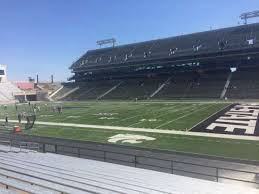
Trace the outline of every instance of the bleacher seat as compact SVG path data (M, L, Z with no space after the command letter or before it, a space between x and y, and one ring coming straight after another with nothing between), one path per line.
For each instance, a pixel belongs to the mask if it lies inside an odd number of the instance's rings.
M22 91L14 84L10 82L4 82L0 83L0 102L11 102L15 100L14 96L15 96L16 93L21 93Z
M4 189L3 193L20 193L27 194L31 193L60 194L67 193L74 194L97 193L129 193L133 194L144 193L182 193L191 194L194 190L200 193L207 193L209 187L211 194L218 193L226 193L230 194L239 193L248 193L255 194L258 190L247 187L238 187L226 184L192 178L149 170L131 167L91 160L60 155L57 154L32 152L24 153L6 152L0 152L0 187L0 193ZM1 149L4 147L0 145Z
M229 87L226 94L226 97L230 99L258 99L259 97L259 76L258 78L259 73L259 69L257 68L250 68L248 69L237 69L237 71L233 73L232 79L230 83Z

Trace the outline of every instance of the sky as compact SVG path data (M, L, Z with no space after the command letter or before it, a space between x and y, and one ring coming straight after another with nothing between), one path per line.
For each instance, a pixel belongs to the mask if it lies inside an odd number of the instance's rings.
M15 81L26 80L30 77L34 77L39 74L40 81L49 81L52 73L56 81L65 81L72 75L69 69L70 65L88 50L98 48L95 41L113 37L116 38L118 45L143 41L214 29L242 24L239 15L244 12L258 10L259 6L259 0L196 0L194 1L186 0L82 0L0 0L0 64L8 64L8 76L10 80ZM258 18L250 21L250 23L259 22Z

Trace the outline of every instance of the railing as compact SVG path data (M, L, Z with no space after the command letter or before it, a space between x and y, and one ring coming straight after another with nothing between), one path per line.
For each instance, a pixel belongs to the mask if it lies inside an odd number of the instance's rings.
M0 144L5 146L9 148L8 149L7 151L11 151L11 141L9 140L0 140ZM5 151L6 151L6 150L5 149Z
M197 164L193 162L186 162L177 160L163 159L157 157L151 156L140 156L132 154L114 152L112 151L102 151L99 149L91 149L87 148L88 153L86 153L86 149L78 147L72 147L74 146L66 147L71 150L66 152L63 146L63 149L60 145L54 144L53 149L54 153L73 156L97 160L125 165L135 167L149 169L169 173L179 175L187 176L213 181L219 182L223 182L226 180L243 183L250 184L251 187L259 188L259 172L254 172L246 170L241 170L230 168L222 167L218 167L210 165ZM43 144L43 152L47 152L46 147L47 144ZM114 157L110 155L116 155Z
M219 182L224 182L241 183L255 188L259 188L259 167L258 163L251 162L251 164L246 164L239 160L229 159L199 155L166 151L140 148L133 148L129 146L116 145L72 140L55 138L50 138L33 136L19 135L8 137L12 142L12 146L18 146L23 142L37 142L36 148L37 148L42 152L47 152L71 156L102 161L135 167L149 169L162 172L202 179ZM28 146L28 150L34 146Z
M21 149L32 150L40 152L38 151L40 151L40 147L38 143L32 142L22 142L18 143L21 144L19 146L21 152L23 150Z

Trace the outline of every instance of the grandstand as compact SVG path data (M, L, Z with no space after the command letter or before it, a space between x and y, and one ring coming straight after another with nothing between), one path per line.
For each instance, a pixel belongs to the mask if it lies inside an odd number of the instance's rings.
M21 95L22 91L14 84L8 81L7 77L7 73L6 68L7 70L7 65L0 65L0 103L13 103L15 100L15 96L17 95Z
M34 79L29 78L29 80L27 81L10 81L8 80L7 71L7 65L0 65L0 104L9 104L17 102L36 101L36 100L40 101L53 100L50 98L49 100L48 95L53 95L53 97L56 93L55 91L59 90L61 87L60 83L34 83Z
M100 99L190 99L221 99L225 98L232 99L256 99L259 97L256 85L259 81L257 75L259 72L258 66L259 62L258 51L259 53L259 24L257 23L209 31L144 42L87 51L84 55L75 62L70 68L74 74L70 79L75 81L72 87L72 92L65 96L60 95L70 87L67 83L56 97L69 100ZM237 72L231 72L229 68L237 68ZM243 88L248 85L250 88Z

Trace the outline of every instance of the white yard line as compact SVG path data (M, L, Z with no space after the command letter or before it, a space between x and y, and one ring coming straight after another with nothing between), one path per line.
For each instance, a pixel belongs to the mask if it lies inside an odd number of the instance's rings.
M197 109L196 110L183 115L184 116L177 117L177 118L170 121L164 123L156 127L155 129L157 129L161 128L161 127L169 124L176 121L181 119L187 116L194 114L194 113L199 111L204 110L215 105L216 104L212 104L212 105Z
M177 109L175 110L178 110L173 113L175 113L180 111L184 111L186 109L187 110L191 108L191 107L195 105L191 105L186 107L185 107ZM127 127L131 127L138 124L145 122L146 121L139 121L137 122L132 124ZM159 114L158 118L157 116L156 119L163 117L162 116L170 114L170 113L167 112L163 114ZM171 108L167 111L169 111L173 108ZM173 106L174 108L177 106Z
M145 115L150 114L150 112L148 113L143 113L145 114L141 113L130 117L127 117L123 119L118 120L111 123L111 124L118 123L119 122L128 120L138 117ZM163 111L164 109L168 109L168 107L163 107L153 112L154 114L154 112L157 113ZM143 108L141 107L142 108L137 108L136 110Z
M195 125L188 129L188 131L189 131L194 128L196 127L207 120L208 119L214 116L228 107L232 106L233 104L233 103L227 106L224 106L223 108L211 115L201 121Z
M57 126L69 127L88 128L97 129L116 130L122 131L139 132L153 133L168 134L183 135L205 137L209 137L220 138L231 139L246 140L259 141L259 137L253 136L232 135L224 134L207 133L201 132L189 132L172 130L160 129L137 128L124 127L112 126L92 125L83 124L67 123L46 122L45 122L38 121L34 123L37 125ZM17 120L9 120L9 122L13 123L17 123ZM2 122L6 121L4 119L0 119L1 123ZM26 121L22 122L25 123L25 122Z

